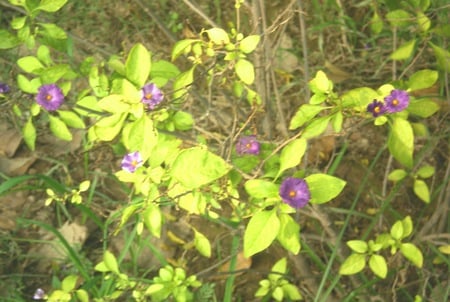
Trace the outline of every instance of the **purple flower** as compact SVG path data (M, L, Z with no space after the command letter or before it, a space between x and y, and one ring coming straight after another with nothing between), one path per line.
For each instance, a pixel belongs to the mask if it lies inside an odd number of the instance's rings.
M402 90L401 90L396 89L391 91L391 94L384 98L386 110L390 113L393 113L402 111L408 107L409 103L409 96L407 92Z
M279 190L279 194L283 201L292 207L297 209L304 207L308 203L311 198L311 195L307 184L305 180L303 179L288 177L282 183Z
M0 83L0 94L8 93L10 91L10 87L5 83Z
M140 153L138 151L127 154L123 157L121 164L122 169L131 173L135 172L135 170L143 164L143 162Z
M247 136L243 137L240 138L236 145L236 152L240 155L245 154L249 154L258 155L260 151L260 143L256 140L256 136L252 135L251 136Z
M38 288L35 292L33 296L33 299L36 300L40 300L45 299L45 295L46 297L44 290L40 288Z
M64 96L61 89L55 84L50 84L46 85L42 85L39 89L36 99L37 103L47 110L50 111L54 111L58 109L62 104L64 101Z
M144 87L140 90L141 96L141 102L148 105L148 109L153 110L156 106L157 105L163 101L164 96L162 92L155 84L151 83L144 85Z
M372 113L373 117L377 117L387 112L387 110L383 102L377 100L373 100L373 102L369 104L368 103L367 110L368 112Z

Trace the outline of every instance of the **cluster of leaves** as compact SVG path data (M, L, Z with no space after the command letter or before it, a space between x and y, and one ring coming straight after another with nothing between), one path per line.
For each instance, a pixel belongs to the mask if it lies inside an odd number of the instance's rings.
M367 259L370 268L375 275L381 278L386 278L388 271L388 266L385 257L379 254L385 249L389 249L392 256L399 250L403 255L406 258L419 268L421 268L423 264L423 256L419 248L412 243L404 243L401 241L411 235L413 230L413 225L411 217L408 216L402 220L397 221L392 227L389 233L385 233L378 235L375 241L371 240L367 241L357 240L352 240L347 242L348 247L352 250L352 254L344 261L340 269L339 273L343 275L348 275L355 274L361 271L365 268Z
M433 50L437 63L437 68L446 72L450 72L450 52L438 45L441 39L448 38L449 28L449 24L437 24L433 26L433 24L427 12L430 8L431 0L417 0L397 1L387 0L382 2L384 2L388 10L383 18L379 7L376 6L377 2L373 2L373 16L371 22L371 30L376 35L382 32L384 25L384 18L392 29L398 29L400 33L407 41L403 42L390 56L391 59L400 61L411 59L418 49L429 47Z

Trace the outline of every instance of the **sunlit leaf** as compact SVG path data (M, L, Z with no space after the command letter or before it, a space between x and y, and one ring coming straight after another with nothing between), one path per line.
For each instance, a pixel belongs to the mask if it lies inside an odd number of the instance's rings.
M353 253L343 262L340 268L339 273L339 274L344 275L352 275L357 273L363 270L366 264L366 256L363 254Z
M275 210L270 211L261 211L254 214L251 218L246 228L244 235L244 256L247 258L269 247L276 237L279 231L280 225L280 221L277 216Z

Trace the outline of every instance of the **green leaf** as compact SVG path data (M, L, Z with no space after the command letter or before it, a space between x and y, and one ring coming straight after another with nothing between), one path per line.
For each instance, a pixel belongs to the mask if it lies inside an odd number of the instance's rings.
M109 95L109 82L107 77L103 74L99 74L99 70L97 66L93 66L90 68L89 75L89 79L88 77L89 84L95 95L95 96L100 97L105 97Z
M67 141L71 141L72 139L72 135L67 126L60 118L50 115L49 116L49 126L52 133L57 137L63 140Z
M375 99L379 98L379 94L374 89L367 87L361 87L359 88L353 89L343 94L340 101L341 106L345 108L351 108L357 111L362 112L366 112L367 106L370 103ZM388 91L388 95L394 87Z
M412 233L413 229L413 224L412 220L410 216L406 216L403 220L401 220L403 228L403 234L402 239L407 237Z
M286 257L284 257L280 259L272 266L271 271L272 272L268 274L268 279L274 283L275 283L275 281L282 279L283 275L286 274L287 270L287 261Z
M184 39L186 40L181 40L175 43L175 44L172 50L171 60L173 61L179 57L179 56L187 51L190 51L191 47L193 43L199 42L199 40L197 39Z
M281 287L280 286L276 286L272 292L272 296L275 301L279 301L279 302L283 301L284 295L284 293Z
M142 212L144 222L147 228L154 237L160 238L161 234L161 231L163 223L163 216L160 207L152 203L149 203L149 204L143 213Z
M416 266L420 268L422 267L423 263L423 256L421 251L414 244L410 243L404 243L400 245L400 250L404 257L410 261Z
M13 48L17 46L21 43L19 39L14 35L13 35L6 30L0 29L0 49L9 49Z
M107 112L116 113L124 113L129 111L130 109L130 104L125 102L124 101L124 96L122 95L115 94L111 94L99 100L97 104L99 108Z
M276 178L280 176L282 172L288 169L296 166L300 163L302 158L305 153L307 146L307 142L305 138L301 138L292 141L282 149L280 156L280 166L279 171Z
M61 288L63 291L70 292L75 288L78 278L78 276L76 275L70 275L66 277L65 277L63 281L62 280Z
M277 216L275 209L270 211L263 211L255 213L251 218L246 228L244 235L244 256L248 258L257 253L269 247L278 234L280 226L280 221Z
M258 35L251 35L244 38L244 39L240 41L239 47L241 51L245 53L249 53L253 52L256 48L260 40L260 36Z
M290 122L289 129L290 130L294 130L302 126L306 123L313 119L318 113L327 108L319 105L304 104L299 107L299 108L293 117Z
M431 20L421 11L417 11L416 13L417 21L419 29L423 32L427 32L430 29L431 25Z
M435 169L433 166L429 165L425 165L421 167L420 167L416 174L421 178L425 179L428 178L429 178L434 175L435 171Z
M42 70L44 67L42 63L36 57L32 56L21 57L17 62L18 66L23 70L28 73L35 74L39 74Z
M253 64L249 61L244 59L240 59L236 62L235 67L235 71L239 78L243 82L248 85L250 85L254 82L255 76L254 68Z
M23 137L26 144L31 151L34 151L35 149L36 135L36 130L33 124L31 116L25 124L22 130Z
M204 31L207 33L210 40L212 42L217 45L225 45L230 43L230 41L227 32L220 28L212 28Z
M437 60L437 68L446 72L450 72L450 52L447 50L436 45L431 42L428 42L431 47L432 47Z
M277 185L269 181L264 180L260 179L251 179L245 182L245 189L248 194L252 197L259 199L270 198L278 198L279 196L278 189L279 189Z
M374 14L370 22L370 28L373 34L378 34L382 31L383 27L383 22L382 20L376 11L374 11Z
M20 74L17 77L17 83L19 88L24 92L31 94L37 94L38 90L41 85L41 82L39 78L36 78L30 81L24 76Z
M68 0L41 0L39 6L35 9L49 12L55 12L62 8Z
M75 291L76 296L79 301L82 302L89 302L89 296L87 292L83 289L79 289Z
M106 250L104 253L103 257L103 261L108 270L116 274L120 274L118 264L115 256L110 251Z
M222 158L214 154L202 147L194 147L181 151L173 163L171 171L170 170L172 177L179 181L183 186L189 189L198 188L211 182L225 175L231 168Z
M391 226L390 234L392 237L393 238L397 240L400 240L404 238L404 231L402 221L396 221L392 227Z
M72 111L68 111L58 110L58 112L59 116L64 123L68 126L74 128L80 129L84 129L86 127L84 122L77 114Z
M388 180L396 182L401 180L405 178L408 174L405 170L401 169L396 169L392 171L391 171L388 176Z
M139 88L143 87L150 73L151 67L151 59L150 54L143 44L139 43L133 46L128 55L125 66L126 68L126 75L127 79L134 83Z
M277 239L284 248L288 251L296 255L298 254L301 248L300 239L300 227L298 223L291 217L291 215L284 213L279 214L280 225L280 229L277 235Z
M58 64L60 65L55 65L44 69L40 74L40 78L41 78L43 84L49 84L54 83L56 82L62 78L69 79L73 77L75 75L68 65L64 64Z
M205 257L210 258L211 256L211 246L209 241L207 237L201 233L194 229L194 244L199 253Z
M387 276L387 264L385 258L380 255L374 254L370 256L369 261L369 266L372 271L374 274L383 279Z
M56 40L65 40L67 39L67 35L65 31L60 27L55 24L49 23L39 23L39 24L42 28L40 32L40 34L46 37L55 40L57 44L62 42Z
M387 13L386 17L389 23L394 27L405 27L411 25L413 18L409 13L403 10L399 9L398 10L394 10Z
M430 194L429 189L427 185L423 180L417 179L414 182L413 186L413 190L416 196L426 203L429 203L430 201Z
M104 261L99 262L101 263L96 264L95 268L94 266L95 271L104 272L108 272L110 271L106 266Z
M436 113L440 108L439 104L434 101L435 100L429 99L421 99L419 100L412 100L406 110L410 113L419 117L423 118L427 118Z
M193 65L189 70L185 71L178 75L174 82L173 87L174 93L172 98L177 99L181 98L187 94L187 89L193 82L194 76L194 72L196 65Z
M311 90L314 94L327 94L331 92L333 88L333 83L329 80L327 76L323 71L319 70L316 74L316 76L309 82L309 86Z
M309 124L305 129L302 135L302 138L307 139L313 138L318 136L325 132L326 129L331 118L331 116L324 116L318 118Z
M431 87L435 84L438 79L438 72L434 70L424 69L426 70L421 70L416 72L412 75L410 77L408 81L408 86L410 91L420 90L421 89L425 89Z
M353 251L357 253L363 254L367 252L368 250L368 246L367 242L360 240L349 240L351 241L347 241L347 246Z
M307 183L311 194L311 198L310 202L314 204L319 204L324 203L329 201L338 195L342 191L346 184L346 182L339 178L325 174L313 174L306 177L305 180Z
M286 283L281 286L285 295L286 296L288 297L290 301L296 301L301 300L303 299L301 294L300 294L299 290L295 285L288 283Z
M408 121L402 118L394 118L393 124L391 130L388 141L388 148L393 157L403 165L408 168L412 168L413 162L414 135L411 125Z
M173 117L174 127L178 130L184 131L192 129L194 123L194 119L191 113L186 112L182 111L176 111Z
M332 116L332 120L331 123L334 131L337 133L341 132L343 123L343 115L341 111L338 111L337 113Z
M120 113L118 114L114 114L110 116L100 119L94 126L93 130L97 138L103 141L110 141L114 139L121 130L127 114Z
M123 133L123 142L125 146L128 150L135 150L140 152L143 160L146 161L150 155L151 151L157 142L157 132L154 127L152 121L148 115L142 115L141 117L130 124Z
M46 65L49 66L53 64L53 60L52 60L49 47L48 47L44 45L40 45L37 51L37 57L39 60L40 61Z
M390 56L391 59L394 60L405 60L409 58L410 58L413 53L416 42L416 40L414 39L412 40L407 42L403 44L393 52Z
M357 273L363 270L366 264L366 259L365 261L366 255L362 254L353 253L343 262L340 268L339 273L339 274L344 275L352 275Z
M180 74L180 71L177 66L165 60L160 60L152 62L151 70L150 72L151 82L155 84L159 87L161 87L165 85L169 80L174 78Z

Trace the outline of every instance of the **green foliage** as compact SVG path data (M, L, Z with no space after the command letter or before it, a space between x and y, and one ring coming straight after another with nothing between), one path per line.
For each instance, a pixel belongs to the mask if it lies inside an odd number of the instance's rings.
M303 299L297 287L284 278L287 272L287 262L286 258L281 258L272 266L271 273L269 274L267 279L264 279L259 282L259 289L255 292L255 297L260 298L266 299L270 297L277 301L297 301Z
M367 241L357 240L351 240L347 242L348 247L353 251L344 261L341 265L339 272L342 275L353 275L362 271L366 266L366 261L368 260L369 267L374 274L382 279L386 278L388 271L388 267L387 262L384 256L379 254L382 250L391 249L391 254L395 254L399 248L403 256L419 268L423 266L423 257L422 253L418 247L412 243L402 242L402 240L410 236L413 231L412 217L408 216L401 220L396 221L391 228L389 233L380 234L375 241L371 240Z
M313 139L320 138L324 133L342 135L353 121L363 122L374 117L374 125L387 128L387 150L399 165L386 177L396 185L411 180L412 192L425 203L432 203L432 188L426 182L436 174L435 168L427 163L421 166L415 142L417 136L428 133L426 123L421 120L432 116L440 109L438 103L428 96L418 97L420 91L433 87L438 83L441 73L449 71L449 51L440 45L446 28L440 28L429 18L430 1L384 1L385 14L374 3L370 27L373 36L385 35L393 29L402 37L389 59L409 63L426 47L434 53L438 70L424 69L413 72L409 78L382 85L378 88L358 87L339 93L330 77L320 69L307 84L313 95L305 104L289 109L294 113L288 124L290 131L280 144L264 142L256 154L241 155L230 151L237 140L236 134L251 133L245 128L253 120L241 121L237 116L233 128L244 127L226 137L230 142L221 150L207 138L197 135L193 141L185 139L183 131L196 130L196 118L184 103L191 90L207 86L212 96L217 87L224 88L235 106L247 106L259 113L263 108L252 55L260 47L261 35L255 34L245 35L231 25L229 30L217 27L202 30L196 38L177 41L172 49L171 62L159 58L140 43L133 45L127 54L113 55L103 62L88 56L79 66L74 62L67 32L55 24L42 22L39 14L58 12L68 0L10 1L11 5L24 9L25 15L11 19L11 30L0 30L0 49L10 49L25 45L29 52L18 57L16 63L21 73L17 75L17 86L23 93L36 95L43 84L58 84L65 97L63 106L51 112L37 104L14 104L26 145L33 151L36 147L36 140L45 126L57 138L67 141L74 139L72 129L86 129L84 152L101 142L112 147L118 156L137 151L142 159L132 172L124 168L114 173L115 179L129 189L129 203L117 203L117 212L110 217L116 224L116 233L134 223L134 234L141 235L145 226L152 237L163 238L166 217L162 206L173 207L181 216L188 215L227 225L236 237L243 236L243 252L246 259L265 251L274 244L278 244L290 253L297 255L301 249L301 221L295 214L312 213L323 223L321 212L324 206L342 193L347 182L333 175L335 166L326 174L306 164L304 160ZM123 269L123 254L116 256L110 251L106 239L102 259L94 268L100 277L94 277L82 265L75 252L71 251L71 261L77 264L78 272L65 276L48 296L48 301L111 301L126 297L139 301L201 301L194 292L202 285L195 275L187 276L184 268L165 265L154 278L134 276ZM393 224L389 231L379 234L375 240L354 239L346 242L351 254L340 264L339 275L363 274L367 265L375 276L384 280L395 268L388 265L398 252L419 269L424 265L424 256L416 243L405 242L413 233L413 219L409 216ZM261 280L255 298L294 301L303 299L299 289L287 279L288 258L282 258L274 264L266 279ZM46 188L46 206L53 202L64 210L66 201L90 213L84 197L92 185L89 179L73 189ZM281 198L280 187L282 180L293 175L304 178L311 196L305 208L298 212ZM367 109L374 99L382 102L396 89L403 90L409 97L406 110L384 112L378 116ZM187 223L187 227L193 234L193 239L186 243L181 239L183 250L194 250L204 257L211 258L216 247L208 238L209 234ZM143 87L150 83L164 91L164 100L152 107L143 101ZM186 57L188 65L182 72L174 62ZM0 185L0 193L10 189L10 181ZM308 254L323 266L321 262L308 247ZM235 1L237 15L242 1ZM298 192L292 189L289 193L294 198ZM347 217L355 215L352 207ZM380 210L380 216L387 206L383 205ZM266 96L264 106L271 100ZM87 86L80 90L80 82ZM149 100L155 95L145 95Z

